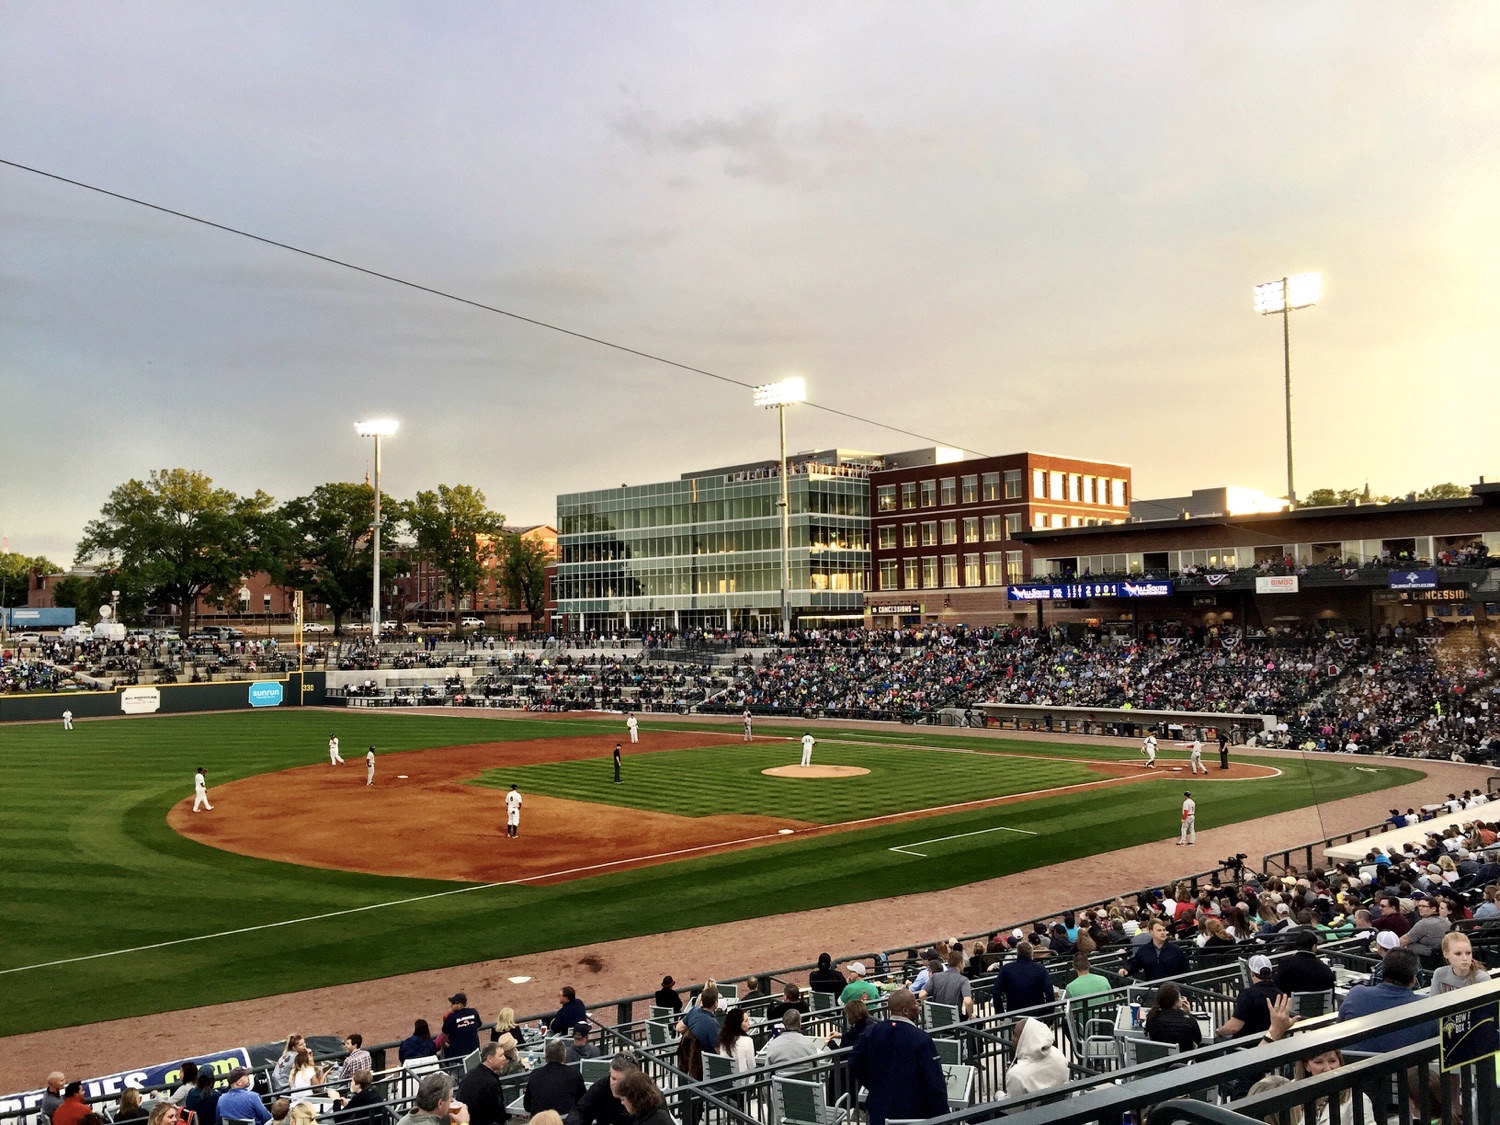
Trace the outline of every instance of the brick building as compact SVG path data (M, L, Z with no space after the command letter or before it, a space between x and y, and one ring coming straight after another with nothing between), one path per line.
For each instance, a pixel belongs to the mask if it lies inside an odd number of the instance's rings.
M409 571L393 580L386 604L389 614L399 621L437 621L451 618L453 611L452 600L445 590L445 574L431 562L411 558ZM529 618L522 609L510 605L500 580L498 558L491 545L485 574L480 583L476 596L464 595L458 606L459 615L480 617L490 624L513 628L529 622ZM521 538L543 542L555 560L557 556L557 529L545 524L505 529L509 533L521 534Z

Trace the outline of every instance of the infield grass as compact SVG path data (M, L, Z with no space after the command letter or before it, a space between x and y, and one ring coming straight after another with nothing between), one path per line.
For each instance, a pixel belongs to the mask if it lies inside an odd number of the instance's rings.
M450 718L325 709L80 721L70 734L56 724L0 726L0 1034L190 1007L694 926L949 887L1175 835L1181 776L887 824L545 886L498 886L388 906L416 896L462 890L462 885L307 868L226 853L181 837L166 825L167 810L190 791L193 769L207 766L211 783L325 760L327 736L336 730L348 751L374 743L378 751L621 731L619 722ZM1204 786L1197 804L1200 830L1416 780L1415 771L1391 767L1365 774L1344 763L1278 757L1279 779ZM932 742L995 751L1011 746L1067 757L1108 757L1107 747L1004 743L932 729ZM991 834L968 837L940 856L921 858L888 851L889 847L993 826L998 822L1038 835ZM912 753L909 783L916 783L933 758L958 761L964 777L990 756ZM889 740L858 729L850 739L901 746L921 743L918 730ZM1023 916L1024 904L997 903L991 924ZM824 729L815 760L831 761L837 733ZM716 748L708 748L696 784L718 772ZM102 957L96 955L183 939L200 940ZM996 755L1009 768L1032 768L1023 760ZM39 969L28 966L79 957L93 958ZM1075 764L1046 764L1050 779ZM365 907L360 913L280 924ZM795 760L790 742L779 750L779 761ZM380 839L349 843L378 850Z

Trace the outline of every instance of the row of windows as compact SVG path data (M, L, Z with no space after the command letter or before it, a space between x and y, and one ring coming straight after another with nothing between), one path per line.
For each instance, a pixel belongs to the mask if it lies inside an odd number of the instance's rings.
M1004 586L1024 581L1022 551L1007 551L946 555L881 561L878 575L878 589L884 591L990 586Z
M960 542L973 544L985 541L999 541L1021 531L1021 517L1018 512L1002 516L969 517L900 525L900 545L904 547L951 545ZM881 549L895 549L898 542L898 524L884 524L877 528L878 543Z
M597 562L627 559L683 557L780 550L780 528L778 522L764 527L742 527L684 534L631 536L627 539L613 536L561 543L560 557L563 563ZM790 548L794 551L810 549L814 551L843 550L869 551L870 542L868 527L847 527L820 523L791 525Z
M1023 499L1023 473L1020 469L927 480L877 486L876 509L880 512L971 504L990 501ZM1120 478L1097 477L1093 475L1034 469L1032 473L1031 500L1045 499L1123 508L1128 506L1127 482Z
M619 568L581 567L571 572L560 572L554 582L554 595L560 601L599 598L648 597L701 594L723 594L780 591L781 577L779 565L706 568L692 571L665 569L623 572ZM795 590L830 591L864 591L867 585L866 568L840 565L829 560L816 559L809 565L793 568L791 587Z
M558 505L559 534L564 535L693 524L711 524L731 520L779 517L780 488L767 485L737 489L735 494L715 499L699 500L686 495L677 495L675 503L647 504ZM868 487L857 481L808 481L804 478L789 493L789 511L793 516L808 513L861 517L869 515Z

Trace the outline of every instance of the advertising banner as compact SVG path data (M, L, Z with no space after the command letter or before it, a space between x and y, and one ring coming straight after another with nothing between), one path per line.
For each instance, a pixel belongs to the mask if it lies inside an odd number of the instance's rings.
M1122 580L1118 581L1083 582L1048 585L1007 587L1007 600L1015 602L1080 599L1102 597L1122 597L1133 598L1170 596L1173 592L1172 582L1163 580Z
M1299 578L1295 575L1287 576L1257 576L1255 580L1257 594L1283 594L1299 592Z
M261 681L249 684L248 700L251 706L256 707L279 706L283 701L284 695L283 684L279 681Z
M146 714L158 712L161 706L161 691L154 687L129 687L120 692L120 703L121 711L126 714Z
M1416 569L1404 571L1391 571L1388 577L1389 588L1393 590L1413 590L1436 589L1438 585L1438 575L1436 569Z

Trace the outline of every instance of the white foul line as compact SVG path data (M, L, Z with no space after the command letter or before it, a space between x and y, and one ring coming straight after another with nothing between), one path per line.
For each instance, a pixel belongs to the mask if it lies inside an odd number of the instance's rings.
M887 850L925 858L925 853L912 851L911 849L923 845L995 832L1008 832L1035 836L1038 833L1027 830L1021 830L1002 826L989 828L915 842L911 844L891 847Z

